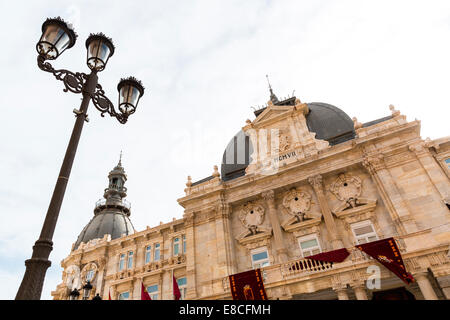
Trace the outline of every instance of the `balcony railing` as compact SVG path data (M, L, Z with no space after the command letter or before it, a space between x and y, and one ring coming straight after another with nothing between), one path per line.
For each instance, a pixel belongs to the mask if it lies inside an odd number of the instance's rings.
M97 208L106 204L106 199L100 199L96 202L95 207L96 208ZM131 203L124 199L122 199L121 204L123 206L128 209L132 208L131 207Z
M285 280L306 277L342 267L348 266L354 264L364 263L372 259L372 258L368 256L356 248L346 248L350 253L349 257L342 262L338 263L325 262L304 258L297 259L282 263L265 267L261 269L264 283L267 284L274 283ZM227 276L223 280L224 291L229 291L229 281Z

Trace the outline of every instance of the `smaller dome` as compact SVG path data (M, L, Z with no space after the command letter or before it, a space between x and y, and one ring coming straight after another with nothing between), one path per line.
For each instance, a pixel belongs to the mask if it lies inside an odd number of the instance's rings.
M107 234L111 234L111 240L118 238L124 235L134 234L135 230L128 216L115 210L110 211L105 211L94 216L88 224L87 224L78 237L74 249L77 249L82 242L86 243L91 240L95 239L102 238Z

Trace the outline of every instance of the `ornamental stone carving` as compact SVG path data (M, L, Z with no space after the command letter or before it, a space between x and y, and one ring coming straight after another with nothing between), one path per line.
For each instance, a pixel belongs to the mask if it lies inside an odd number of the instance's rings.
M338 178L330 187L330 191L335 195L337 199L346 203L346 208L353 208L357 206L357 201L361 194L362 185L360 177L343 174L340 174Z
M244 227L250 231L253 236L258 232L258 227L262 224L264 220L265 212L264 208L260 205L254 202L248 202L247 204L243 205L241 211L239 215L239 219Z
M72 290L74 288L79 288L80 278L80 270L78 266L74 265L69 265L64 272L65 278L65 282L66 286Z
M84 266L81 272L81 280L83 284L83 285L87 282L86 278L89 272L93 274L90 275L90 281L92 282L96 275L98 270L98 266L95 263L91 262Z
M298 222L311 218L307 214L311 207L311 195L308 193L294 188L287 193L283 199L283 205L287 210L287 211L291 216L295 217Z

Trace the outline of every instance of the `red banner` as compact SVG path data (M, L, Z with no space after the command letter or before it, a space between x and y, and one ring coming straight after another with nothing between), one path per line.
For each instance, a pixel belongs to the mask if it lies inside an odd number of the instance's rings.
M266 292L265 291L260 269L256 269L232 275L229 276L230 286L233 300L267 300Z
M411 274L406 271L400 252L393 237L364 244L358 245L356 247L372 257L377 260L392 272L395 274L407 284L414 282L414 279Z
M349 255L350 254L346 248L341 248L343 249L332 250L334 251L325 252L310 256L306 257L306 259L312 259L314 260L333 263L334 262L338 263L344 261Z

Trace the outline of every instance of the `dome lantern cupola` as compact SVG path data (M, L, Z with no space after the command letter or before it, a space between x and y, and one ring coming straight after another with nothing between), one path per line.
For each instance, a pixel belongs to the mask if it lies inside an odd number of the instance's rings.
M96 202L94 212L94 216L81 232L73 248L75 251L81 243L86 243L91 240L103 238L107 234L111 235L111 240L134 233L135 231L130 219L130 203L124 199L127 195L127 190L124 185L127 179L125 172L121 162L121 154L119 162L108 174L109 184L104 193L103 198Z
M124 185L127 179L127 177L121 162L122 154L121 152L119 161L112 171L110 171L108 176L109 182L109 186L105 190L104 195L104 199L105 197L107 203L122 202L122 198L125 198L127 194L126 195L127 190Z

